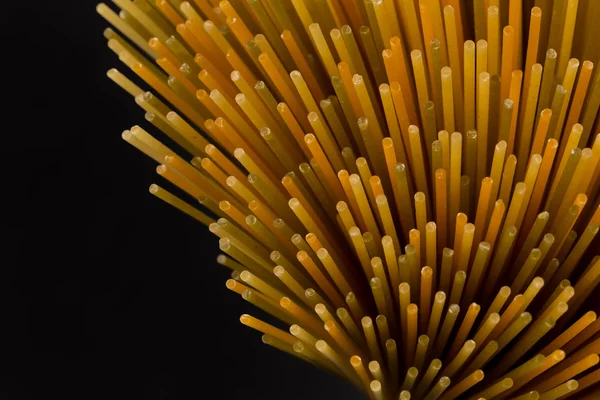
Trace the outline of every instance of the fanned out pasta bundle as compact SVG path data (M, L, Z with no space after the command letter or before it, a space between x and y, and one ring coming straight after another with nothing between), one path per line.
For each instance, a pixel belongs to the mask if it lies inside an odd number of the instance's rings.
M107 75L130 94L161 134L157 139L137 125L123 132L122 138L159 163L157 171L185 200L154 184L149 192L208 226L219 239L219 263L233 270L226 286L247 301L282 321L277 327L244 313L241 323L262 333L263 342L348 380L370 399L516 399L599 398L600 321L594 312L600 274L598 231L600 223L600 77L593 65L600 60L600 2L571 0L418 0L191 0L113 0L115 9L101 3L96 10L115 28L104 31L110 48L131 71L132 80L114 68Z

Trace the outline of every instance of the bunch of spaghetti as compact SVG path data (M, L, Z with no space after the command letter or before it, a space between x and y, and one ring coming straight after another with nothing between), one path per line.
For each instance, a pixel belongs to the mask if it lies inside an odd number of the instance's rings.
M148 92L114 68L107 75L135 98L159 134L158 140L138 125L122 133L124 139L160 164L157 170L186 200L152 184L150 192L204 224L219 238L219 263L233 270L226 287L281 321L273 325L245 313L240 322L262 333L263 342L351 381L369 399L517 399L598 398L600 330L593 303L600 280L600 259L597 248L600 219L600 133L600 77L592 64L600 59L599 1L454 0L191 0L113 0L114 9L100 3L97 11L117 29L104 31L108 44Z

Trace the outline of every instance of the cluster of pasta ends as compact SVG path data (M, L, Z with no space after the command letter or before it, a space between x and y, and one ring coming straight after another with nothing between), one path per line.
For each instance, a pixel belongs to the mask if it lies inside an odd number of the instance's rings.
M274 318L241 315L241 323L262 333L262 342L347 380L370 400L600 399L600 323L594 310L600 277L600 116L600 75L593 66L600 61L600 2L572 0L224 0L113 0L111 6L99 4L96 11L114 27L104 30L108 45L127 69L108 71L108 77L129 93L144 111L148 130L136 125L122 133L122 138L157 162L157 172L174 193L153 183L149 192L200 222L219 238L218 263L232 270L226 287Z

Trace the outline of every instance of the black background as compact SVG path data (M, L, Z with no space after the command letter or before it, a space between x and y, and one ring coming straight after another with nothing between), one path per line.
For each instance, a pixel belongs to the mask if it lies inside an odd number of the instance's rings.
M206 228L150 195L147 189L152 182L166 186L155 173L155 163L121 139L120 132L138 123L151 131L135 101L105 76L110 67L128 70L107 47L102 32L108 25L95 11L96 1L18 1L5 2L0 13L2 20L3 117L2 132L2 186L4 235L0 271L0 318L3 337L0 347L0 398L5 399L54 398L103 399L183 399L202 398L249 399L361 398L354 389L340 380L262 344L260 334L240 324L239 316L246 312L263 316L224 286L229 272L214 261L218 253L217 240Z

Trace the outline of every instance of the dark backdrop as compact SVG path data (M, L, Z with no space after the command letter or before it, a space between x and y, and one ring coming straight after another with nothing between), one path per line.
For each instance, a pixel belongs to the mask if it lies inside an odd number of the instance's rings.
M241 399L300 399L361 398L351 387L338 379L264 345L259 334L240 324L239 315L256 310L224 287L229 272L214 261L218 253L217 240L206 228L147 193L150 183L164 184L154 172L156 164L121 139L121 131L137 124L147 127L140 107L104 74L111 67L127 70L107 47L101 31L109 25L95 12L95 1L84 0L46 1L10 1L2 6L3 129L1 150L3 163L1 194L4 199L2 262L0 269L0 317L3 339L0 345L0 397L4 399L56 398L101 399L181 399L204 398Z

